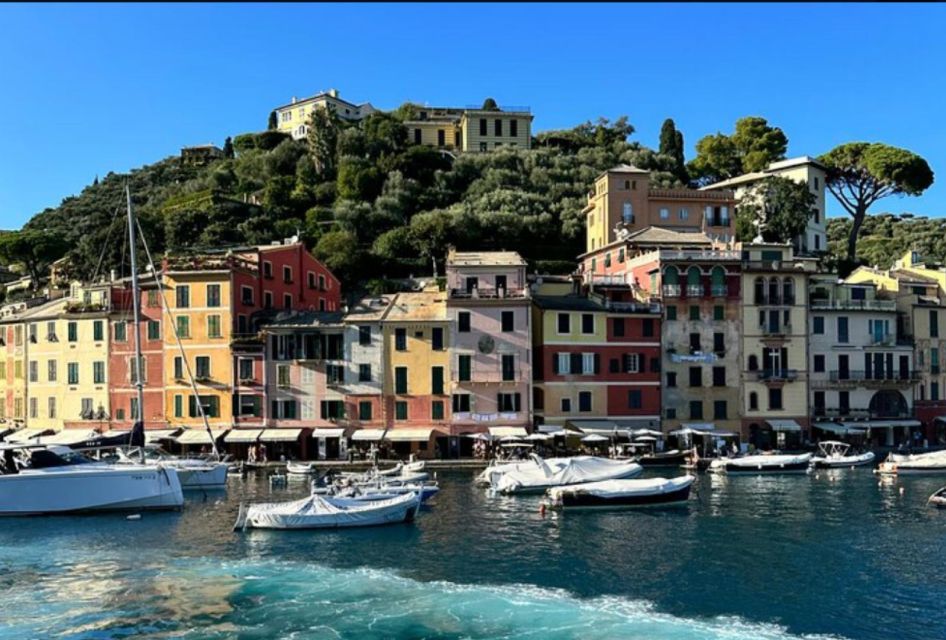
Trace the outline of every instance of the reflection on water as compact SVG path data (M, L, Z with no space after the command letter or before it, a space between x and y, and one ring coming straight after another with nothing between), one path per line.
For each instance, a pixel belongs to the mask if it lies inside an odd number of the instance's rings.
M414 525L324 532L230 531L241 501L293 499L306 491L304 484L271 491L264 475L231 479L228 492L188 494L183 513L148 513L135 522L118 515L4 520L0 533L0 597L5 615L0 617L1 637L289 637L498 637L781 638L818 633L859 638L918 638L946 638L946 621L936 613L946 593L946 577L940 558L946 535L946 513L926 508L926 499L943 481L933 478L879 479L867 469L819 471L808 476L700 476L688 507L640 511L539 513L540 496L493 496L472 484L470 472L441 473L442 491Z

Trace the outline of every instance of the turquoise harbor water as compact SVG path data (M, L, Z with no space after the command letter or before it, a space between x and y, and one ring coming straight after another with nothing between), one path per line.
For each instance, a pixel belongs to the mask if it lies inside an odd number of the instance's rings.
M334 532L231 532L240 499L284 499L303 493L303 485L271 492L264 476L231 480L229 492L191 496L183 513L145 514L137 522L113 515L0 520L0 638L511 638L774 639L812 637L943 639L946 635L946 513L926 508L925 499L944 481L917 477L881 483L866 469L777 478L700 478L690 507L659 511L538 514L538 498L492 498L471 484L472 472L440 472L443 491L414 525Z

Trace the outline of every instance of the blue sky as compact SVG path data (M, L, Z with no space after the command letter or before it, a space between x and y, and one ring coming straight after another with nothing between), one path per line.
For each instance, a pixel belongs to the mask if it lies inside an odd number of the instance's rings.
M886 199L874 209L946 216L946 125L943 120L946 5L874 5L496 5L192 5L0 5L0 228L17 228L33 214L79 191L96 176L140 166L178 152L180 146L222 141L228 135L264 128L271 107L335 86L348 99L390 109L407 100L465 106L492 95L501 104L532 106L535 130L569 127L589 119L627 115L637 131L632 138L656 147L660 124L669 115L684 133L689 159L700 136L731 129L736 118L758 114L786 130L790 155L817 155L850 140L881 141L913 150L928 159L939 181L920 198Z

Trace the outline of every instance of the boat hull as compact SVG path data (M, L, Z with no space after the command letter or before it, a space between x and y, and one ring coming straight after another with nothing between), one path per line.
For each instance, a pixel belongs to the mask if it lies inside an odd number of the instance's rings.
M766 475L789 474L807 474L811 460L810 454L796 456L755 456L744 458L737 458L725 463L724 470L727 475Z
M183 505L183 494L178 474L173 468L114 465L83 465L76 467L64 467L60 469L27 470L15 475L0 476L0 515L7 516L66 514L107 511L180 509Z
M252 505L240 514L236 528L279 529L331 529L364 527L413 522L421 503L419 496L412 494L407 496L400 496L391 500L367 503L351 499L331 499L335 505L341 505L345 508L323 513L313 513L302 510L294 513L294 508L298 503L260 505Z
M639 496L625 496L610 498L572 493L563 493L561 507L571 509L628 509L676 505L685 504L689 499L691 484L684 487L670 492Z
M658 454L654 456L643 456L637 459L637 463L646 468L661 467L680 467L686 463L688 454L684 452L668 455Z
M812 465L816 468L847 468L872 465L876 460L873 453L854 456L846 456L833 458L819 457L812 458Z
M227 463L217 463L204 466L183 466L175 467L183 490L220 489L226 487L227 477L229 469Z

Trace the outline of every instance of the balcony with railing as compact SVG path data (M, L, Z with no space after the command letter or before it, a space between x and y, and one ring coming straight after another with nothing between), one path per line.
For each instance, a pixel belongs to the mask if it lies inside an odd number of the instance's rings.
M667 284L662 287L664 296L674 298L680 297L681 293L681 286L679 285Z
M724 283L723 285L717 284L712 284L711 287L711 295L714 297L726 297L728 294L728 288Z
M737 261L741 259L741 253L738 251L715 251L693 250L659 250L659 257L661 261L671 261L678 260L698 262L699 261L709 261L713 262L726 261Z
M896 302L889 300L834 300L826 298L813 298L809 301L811 310L856 310L887 311L892 312L896 311Z
M759 332L764 336L783 336L789 334L791 331L791 323L767 323L759 325Z
M462 299L475 300L482 299L486 300L507 299L525 298L529 297L529 290L525 288L502 288L474 287L468 290L466 289L449 289L449 297L452 299ZM626 284L626 282L621 282L621 284Z
M756 306L793 306L796 300L794 294L772 295L765 294L759 295L758 291L754 297L753 301Z
M704 292L704 288L702 284L686 284L686 293L687 297L699 297L703 296Z
M781 368L779 369L762 369L754 372L756 380L766 382L788 382L797 380L798 376L798 370L794 369Z
M587 272L583 274L584 283L594 286L628 286L627 276L624 274L598 274Z
M811 410L812 417L816 419L847 419L856 420L879 419L909 419L915 417L913 410L897 411L882 411L884 412L873 411L868 408L838 407L826 407L813 406Z
M831 370L827 380L812 378L811 383L812 388L837 388L861 386L870 387L900 387L910 385L920 380L921 372L917 370L901 371L885 371L880 373L863 370Z
M606 300L605 305L608 310L620 312L638 313L661 314L662 308L659 302L612 301Z

